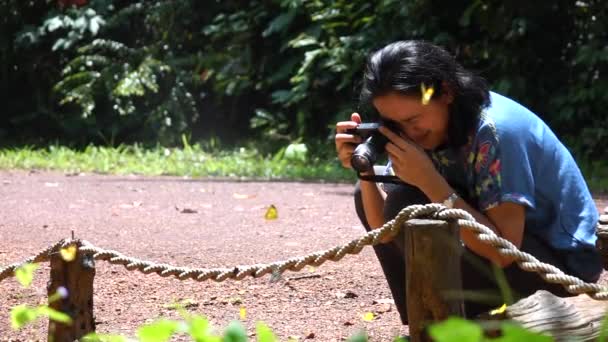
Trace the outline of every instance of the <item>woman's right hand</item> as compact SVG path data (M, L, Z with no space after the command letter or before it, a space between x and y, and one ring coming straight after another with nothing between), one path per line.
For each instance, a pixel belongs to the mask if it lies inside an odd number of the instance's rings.
M338 158L345 168L351 168L351 157L357 144L362 143L362 138L356 135L345 133L348 129L352 129L362 122L359 114L354 112L351 116L351 121L341 121L336 124L336 129L335 142Z

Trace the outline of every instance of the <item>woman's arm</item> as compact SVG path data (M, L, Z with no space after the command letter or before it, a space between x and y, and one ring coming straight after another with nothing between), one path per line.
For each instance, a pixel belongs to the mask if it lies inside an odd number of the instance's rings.
M468 212L474 217L476 221L490 228L499 236L508 240L520 249L522 243L524 230L525 218L525 207L516 203L506 202L502 203L486 211L485 215L476 210L461 198L458 198L454 204L454 208L462 209ZM497 249L492 246L477 239L477 235L468 229L460 229L460 235L465 245L477 254L490 260L497 265L501 267L505 267L511 264L514 259L500 254ZM427 195L432 202L441 203L454 191L443 177L438 174L438 179L434 182L422 186L421 190Z
M362 199L365 216L369 225L373 230L384 225L384 216L383 212L384 208L384 203L386 196L385 192L373 181L360 180L360 186Z

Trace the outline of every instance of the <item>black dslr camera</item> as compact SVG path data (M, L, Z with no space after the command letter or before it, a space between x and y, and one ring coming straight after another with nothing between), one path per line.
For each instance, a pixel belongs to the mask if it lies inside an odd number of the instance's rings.
M352 156L351 157L351 164L354 170L360 173L371 171L379 155L383 153L386 144L389 140L377 129L382 125L377 123L360 123L357 127L346 130L345 133L359 136L363 138L364 142L360 144L356 147Z

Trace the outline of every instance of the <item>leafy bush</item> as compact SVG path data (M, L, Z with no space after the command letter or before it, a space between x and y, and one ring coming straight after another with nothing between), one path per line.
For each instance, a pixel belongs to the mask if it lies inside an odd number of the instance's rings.
M370 119L374 113L368 108L358 108L357 89L366 55L374 49L397 39L427 39L450 49L464 65L487 77L495 90L510 95L536 111L584 158L599 158L607 156L601 144L608 136L608 125L601 114L607 106L608 73L608 9L602 0L538 2L460 1L441 3L434 1L304 1L298 0L209 2L160 0L155 2L110 0L25 2L10 0L0 3L2 13L12 13L1 17L0 75L4 81L0 90L7 97L5 122L0 122L0 137L16 139L58 139L78 144L136 142L178 143L181 133L191 134L195 139L219 136L223 141L262 137L272 151L293 142L323 141L329 136L334 122L359 109Z

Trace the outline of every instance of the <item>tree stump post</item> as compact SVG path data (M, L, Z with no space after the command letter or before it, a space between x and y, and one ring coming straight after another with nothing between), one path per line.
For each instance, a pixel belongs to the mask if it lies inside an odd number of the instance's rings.
M461 294L462 290L461 269L460 265L462 249L459 236L459 229L456 223L434 220L408 220L404 225L404 248L406 268L406 287L407 309L411 341L431 341L425 329L429 323L443 320L451 316L459 316L464 317L464 306Z
M49 282L47 286L47 291L49 298L57 293L60 287L64 287L68 295L64 298L60 298L50 303L49 306L70 316L72 320L72 324L65 324L49 320L48 335L48 341L56 342L73 341L77 340L88 333L95 332L95 324L93 310L93 286L95 271L94 259L89 255L81 254L76 248L76 255L74 259L70 261L66 261L58 251L52 254L50 260L51 273Z

